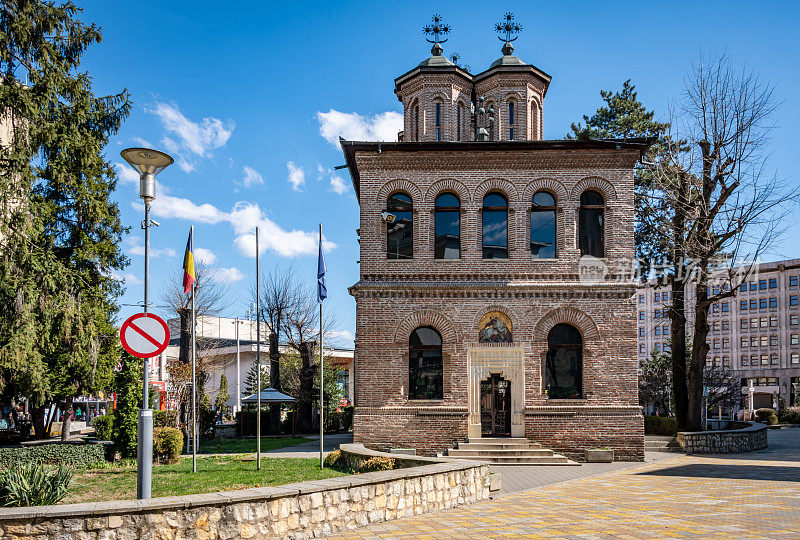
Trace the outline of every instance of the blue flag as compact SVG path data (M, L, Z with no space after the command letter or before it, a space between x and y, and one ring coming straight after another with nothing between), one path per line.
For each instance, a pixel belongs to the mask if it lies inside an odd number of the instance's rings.
M322 303L325 298L327 298L327 291L325 277L326 269L322 245L322 241L321 226L320 229L319 247L318 264L317 288L318 296L318 303Z

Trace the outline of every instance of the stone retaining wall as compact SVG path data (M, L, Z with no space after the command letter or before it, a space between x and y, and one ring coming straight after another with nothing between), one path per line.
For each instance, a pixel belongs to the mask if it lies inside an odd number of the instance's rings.
M120 540L138 538L156 538L166 540L177 538L227 539L238 538L317 538L337 531L475 502L489 498L489 465L483 462L403 456L404 465L419 464L408 468L269 487L203 494L156 498L144 501L114 501L38 507L0 509L0 539L63 538ZM399 458L395 455L368 450L359 445L342 445L343 453Z
M743 453L768 448L767 433L767 426L758 423L733 421L728 425L738 427L738 429L732 429L696 432L678 432L676 440L687 454Z

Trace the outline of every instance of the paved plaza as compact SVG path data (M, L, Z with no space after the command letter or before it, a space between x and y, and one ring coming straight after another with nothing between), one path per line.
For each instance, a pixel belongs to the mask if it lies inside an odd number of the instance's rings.
M663 460L648 455L651 461L606 473L586 468L582 476L577 472L588 466L564 468L560 474L578 477L522 492L498 496L492 500L461 508L392 521L343 533L332 538L343 539L414 538L428 539L451 538L561 538L565 539L636 538L800 538L800 429L785 429L769 433L770 448L761 452L721 456L690 456L667 454Z

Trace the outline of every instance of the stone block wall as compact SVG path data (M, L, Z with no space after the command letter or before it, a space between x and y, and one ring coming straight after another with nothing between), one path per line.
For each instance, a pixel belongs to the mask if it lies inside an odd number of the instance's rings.
M704 454L737 453L749 452L763 449L768 447L767 426L751 422L730 422L742 426L738 429L721 430L697 432L679 432L676 440L687 454Z
M117 501L37 507L0 509L0 539L54 538L98 540L102 539L117 540L140 538L175 539L179 538L218 539L319 538L335 532L379 522L467 504L489 498L489 465L481 462L455 461L400 458L421 465L408 468L271 487L152 499L144 501ZM369 451L354 445L343 445L345 451L375 455L396 456Z

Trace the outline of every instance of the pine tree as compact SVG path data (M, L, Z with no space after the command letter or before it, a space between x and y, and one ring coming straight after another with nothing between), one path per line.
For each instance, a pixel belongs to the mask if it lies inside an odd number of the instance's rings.
M256 393L257 383L257 364L253 362L245 378L243 396L249 396ZM261 389L262 391L270 387L269 368L263 363L261 363Z
M220 377L220 383L217 395L215 399L215 408L218 412L224 409L227 402L230 398L228 381L226 375L222 374Z
M138 410L141 405L142 394L141 387L141 376L142 362L138 359L123 352L119 371L116 373L114 385L116 392L116 406L114 410L113 437L117 450L125 457L135 457L137 453L138 425Z
M89 75L79 71L81 58L87 47L102 40L98 26L80 21L80 10L70 1L57 4L41 0L8 0L0 13L0 100L3 118L12 128L11 143L0 150L0 344L0 389L6 401L22 394L30 396L37 428L45 401L55 399L69 410L73 396L108 388L119 351L113 320L116 310L114 302L122 290L111 275L128 265L120 246L124 230L117 206L109 199L116 185L114 170L103 156L103 149L129 113L131 104L127 91L104 97L94 96Z

